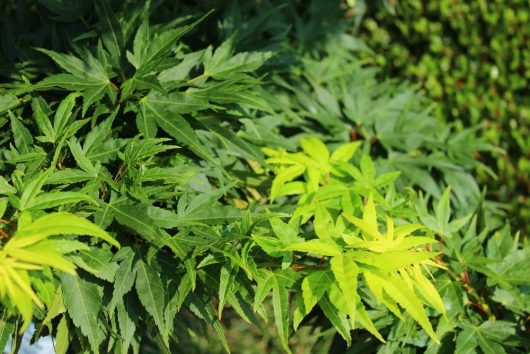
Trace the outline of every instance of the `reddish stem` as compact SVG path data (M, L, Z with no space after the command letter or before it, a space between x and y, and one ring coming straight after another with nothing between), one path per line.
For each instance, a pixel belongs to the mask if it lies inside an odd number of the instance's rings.
M488 313L486 309L480 304L474 302L470 300L469 299L469 304L475 307L483 313L483 314L488 315Z
M114 82L110 81L110 83L114 88L118 93L120 90L120 89Z
M9 239L9 235L3 230L0 227L0 236L6 239Z

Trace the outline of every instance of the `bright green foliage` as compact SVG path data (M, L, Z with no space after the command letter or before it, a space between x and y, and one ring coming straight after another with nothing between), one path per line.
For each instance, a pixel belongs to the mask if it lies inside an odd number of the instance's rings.
M306 274L302 284L302 301L297 303L295 315L295 328L321 299L326 299L328 306L332 306L339 317L348 318L344 339L351 342L348 328L355 329L357 322L381 340L385 341L367 314L363 300L359 293L358 277L363 277L366 287L378 301L403 320L398 304L416 320L434 340L438 342L423 306L431 306L441 313L446 313L443 301L434 286L422 273L422 267L435 264L430 260L437 254L420 250L424 245L437 242L430 237L410 235L423 226L416 224L403 224L395 227L391 217L386 217L386 232L380 231L374 198L371 193L381 186L376 180L389 180L385 185L397 178L397 174L390 172L376 178L373 163L367 155L362 156L360 169L348 163L359 144L355 143L340 146L331 154L319 139L311 137L300 140L303 153L290 153L269 150L267 162L280 165L272 184L271 197L283 194L301 194L298 203L303 205L302 224L314 214L313 226L315 235L308 234L301 238L293 228L293 235L287 236L284 230L289 226L270 220L278 240L274 243L271 238L255 237L255 241L270 255L290 257L281 251L290 251L294 263L296 252L307 253L309 263L313 257L317 266L294 264L289 266L303 269ZM351 195L361 195L369 193L363 208L362 218L355 217L353 212L360 207L343 201ZM298 182L302 187L299 193L280 193L276 191ZM297 208L289 224L297 224L300 213ZM294 165L302 172L295 176L287 174ZM326 206L333 208L338 217L334 219ZM304 181L292 181L302 174ZM342 174L342 170L355 172L350 175ZM340 193L328 193L328 188ZM391 180L384 175L393 175Z
M53 283L49 283L50 269L75 274L75 264L63 256L78 251L87 251L91 248L79 241L53 237L53 236L73 234L98 237L118 247L120 246L113 238L100 228L83 218L67 213L53 213L45 215L34 221L30 220L32 215L27 212L19 216L18 229L0 250L1 263L0 268L0 296L3 303L8 306L13 306L22 314L24 322L20 329L22 333L31 322L34 304L43 310L44 304L31 286L37 287L37 291L48 291L55 292ZM44 281L40 287L34 284L37 280Z
M477 171L488 171L476 154L496 151L471 127L464 129L446 124L431 115L431 102L410 86L380 79L380 72L358 57L374 54L349 33L355 20L340 1L277 2L231 1L227 3L170 1L27 1L27 7L10 0L0 2L2 39L0 62L0 246L5 257L0 264L3 306L0 310L0 348L12 337L16 352L21 330L32 320L36 327L35 338L54 335L57 353L302 352L390 352L462 352L475 350L524 353L530 350L525 338L525 319L529 311L528 245L509 229L501 206L486 199L474 177Z

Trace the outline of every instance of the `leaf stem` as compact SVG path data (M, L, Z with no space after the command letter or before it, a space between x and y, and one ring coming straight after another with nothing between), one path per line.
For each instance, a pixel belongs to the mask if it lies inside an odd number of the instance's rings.
M9 239L10 238L8 234L2 229L0 227L0 236L6 239Z

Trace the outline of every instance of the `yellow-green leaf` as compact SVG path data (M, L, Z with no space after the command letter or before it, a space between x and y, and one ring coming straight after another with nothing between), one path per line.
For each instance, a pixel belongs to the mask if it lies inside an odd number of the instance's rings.
M361 144L361 142L357 141L355 142L351 142L340 146L336 149L335 149L331 155L330 160L331 162L338 161L347 162L351 159L358 148Z
M6 251L10 247L26 247L36 243L50 236L70 234L94 236L100 238L119 248L119 243L106 232L91 222L83 218L67 212L60 212L46 215L19 229L5 247Z
M351 326L353 329L355 325L357 294L357 279L359 271L357 266L353 260L350 253L343 254L333 257L330 262L332 271L341 291L347 306Z

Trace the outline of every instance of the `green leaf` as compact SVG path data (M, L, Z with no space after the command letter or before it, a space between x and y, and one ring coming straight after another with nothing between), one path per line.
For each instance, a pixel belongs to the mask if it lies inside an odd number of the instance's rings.
M295 225L286 223L282 221L277 217L268 219L274 233L282 243L284 246L289 245L293 243L303 241L303 239L298 236L299 232Z
M333 280L331 274L327 271L316 271L307 276L306 276L302 282L303 303L305 308L305 314L309 313L324 294L327 291Z
M0 194L7 195L11 195L16 193L17 192L16 188L15 188L8 183L9 182L5 180L4 177L0 176Z
M401 175L401 171L393 171L378 176L375 180L374 185L375 187L380 188L385 186L393 182Z
M47 104L41 97L37 97L32 100L32 105L34 116L40 131L44 134L47 142L56 143L56 133L48 116L51 115L51 111ZM39 141L43 141L43 140L38 139Z
M69 334L68 325L67 321L66 316L62 316L61 320L57 326L57 333L55 337L55 348L56 354L66 354L70 343L69 340Z
M71 55L58 53L47 49L39 48L38 50L52 58L58 65L71 74L78 78L86 78L90 82L108 83L108 78L106 72L101 64L94 59L89 61L85 62L77 57Z
M129 347L131 346L136 329L136 325L133 319L134 310L127 297L124 302L119 302L117 308L117 312L118 322L120 330L120 335L122 339L121 348L121 354L125 354L129 353Z
M201 62L204 51L202 50L195 52L189 53L184 55L181 62L175 66L165 70L161 71L157 78L161 83L176 82L182 81L189 77L190 70L194 67L198 66Z
M361 144L361 142L355 141L357 142L353 142L339 146L338 148L334 150L330 157L330 161L333 162L337 161L348 162L353 156Z
M99 278L109 282L113 282L116 273L119 266L116 262L111 261L113 255L111 251L107 249L102 249L94 248L89 251L79 251L75 257L77 265Z
M333 219L330 214L326 208L319 204L318 204L316 208L315 217L313 225L314 226L316 235L318 236L320 240L329 242L332 241L335 235L333 235L334 227Z
M379 340L384 343L386 342L375 326L371 319L362 302L360 300L356 307L357 313L357 318L361 325L366 329Z
M233 39L229 39L220 45L212 55L210 46L206 51L204 61L204 75L219 79L228 78L236 73L250 72L254 71L264 64L273 54L272 52L244 52L233 55Z
M102 295L101 290L97 285L88 282L76 276L62 273L61 280L65 305L69 315L76 327L80 328L81 332L88 338L92 351L96 353L100 351L99 347L105 338L105 336L98 319L98 315L101 309L102 303Z
M294 243L285 248L285 250L304 252L320 255L327 256L340 256L342 253L342 248L332 241L309 240L304 242Z
M337 308L335 308L326 295L319 300L319 305L323 311L325 315L330 321L333 326L347 343L348 346L351 346L352 340L350 333L351 329L345 314L341 313Z
M291 181L304 173L305 169L304 165L294 165L284 168L282 168L276 176L273 181L270 194L270 200L272 201L281 195L280 192L281 187L287 182Z
M212 157L212 153L209 151L200 143L197 135L186 120L179 114L172 112L166 106L151 102L149 96L141 100L141 104L145 105L145 114L150 115L152 119L156 122L159 127L179 142L188 146L194 153L213 164L215 165L219 164Z
M119 248L119 243L106 232L91 222L81 217L65 212L59 212L46 215L34 221L30 225L20 226L13 236L13 240L16 239L18 245L22 247L26 245L30 245L40 241L50 236L69 234L85 235L97 237Z
M275 322L282 346L287 353L291 353L288 342L289 336L289 307L288 296L286 286L289 286L284 281L282 277L275 275L272 279L273 306Z
M15 332L16 324L13 318L9 318L8 313L7 315L7 310L4 308L2 311L2 317L0 320L0 348L5 348L9 339L13 336L14 332Z
M10 118L11 126L13 133L15 145L22 153L29 153L33 146L33 138L29 130L25 127L21 121L17 119L14 115L10 114Z
M473 354L477 352L476 349L477 345L478 345L475 331L469 329L465 329L459 333L456 339L456 343L455 354Z
M205 15L194 22L188 25L166 31L162 33L157 35L152 38L150 42L144 58L141 58L141 61L138 61L138 67L142 67L163 56L174 46L176 41L185 34L194 28L208 16L212 12L210 12Z
M155 138L157 131L157 126L156 121L147 111L147 105L143 104L138 105L140 108L138 113L136 116L136 125L139 132L146 138Z
M378 276L377 279L382 285L385 290L386 294L400 304L420 325L435 342L439 344L439 340L433 330L426 313L419 299L403 280L402 280L396 275L391 274L383 278Z
M124 258L119 264L114 280L113 287L112 297L109 303L109 312L113 312L113 311L117 304L121 302L125 294L126 294L131 290L135 280L136 276L135 272L136 268L132 268L136 260L135 256L133 252L130 248L127 247L122 249L123 250L120 255Z
M436 215L438 222L439 225L447 225L449 224L450 214L450 202L451 188L449 185L444 191L437 205L436 210Z
M81 95L75 92L70 94L63 100L61 102L55 113L53 124L53 129L55 133L58 138L64 134L66 127L69 123L72 116L72 112L75 105L76 104L75 99Z
M373 161L369 155L364 154L361 158L360 165L363 177L365 181L371 181L375 179L376 173L375 167Z
M350 253L344 254L332 257L330 261L331 269L338 284L347 307L351 327L354 328L356 316L357 298L357 279L359 271L355 262L354 262Z
M138 260L133 271L136 273L136 280L135 285L138 296L143 306L153 319L163 336L164 340L167 344L168 340L164 330L164 305L165 294L160 275L149 265L142 260Z
M149 40L150 36L149 31L149 22L147 17L141 20L142 21L137 31L133 41L133 53L127 53L127 57L130 63L138 70L144 61L143 57L144 57L146 53L149 46Z
M16 96L12 94L8 93L6 94L0 95L0 115L11 109L15 108L19 103L19 102Z
M68 90L83 91L83 107L82 111L83 115L87 112L89 106L106 95L113 101L116 99L116 91L109 78L103 64L96 59L90 52L85 52L85 61L73 55L59 53L49 50L38 48L38 50L52 58L56 63L70 74L60 74L48 77L34 85L35 89L41 90L53 87L60 87Z
M305 153L310 156L314 159L323 164L327 164L329 160L329 152L325 144L320 140L314 137L308 137L300 139L300 145Z
M147 210L147 214L156 225L163 228L172 228L182 226L200 225L219 224L241 219L241 211L234 207L213 204L208 208L200 209L186 210L178 214L172 212L161 208L153 207L149 207Z
M116 15L110 6L108 0L100 0L101 6L96 6L97 11L100 22L100 28L102 32L101 37L106 48L110 52L110 57L119 62L118 60L121 56L121 52L124 45L124 35L118 19Z
M218 299L219 297L218 313L218 317L220 321L222 318L222 312L227 299L227 294L232 293L232 287L235 281L235 278L238 272L239 268L233 264L226 265L222 265L220 273L219 290Z
M51 192L49 193L43 193L39 195L32 199L29 203L25 205L24 209L30 209L34 210L47 209L55 207L62 205L83 202L87 202L97 206L97 202L92 198L84 193L76 192Z

